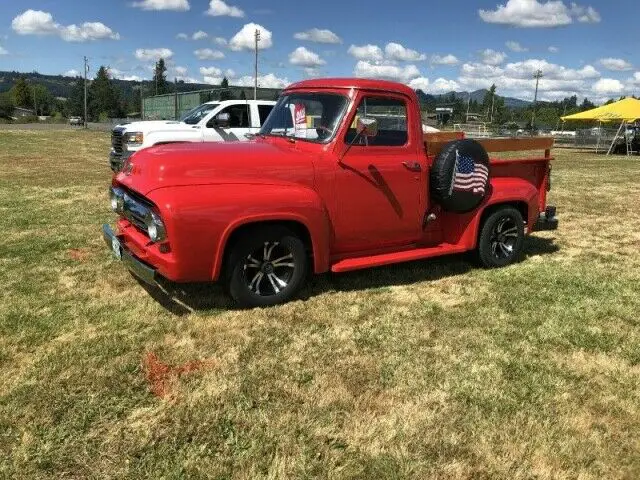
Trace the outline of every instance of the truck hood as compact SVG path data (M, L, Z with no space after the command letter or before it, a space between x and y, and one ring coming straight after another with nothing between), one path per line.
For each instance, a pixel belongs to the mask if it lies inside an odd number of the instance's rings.
M120 128L125 130L128 132L137 132L148 133L154 131L182 131L200 128L195 125L189 125L182 122L174 121L142 121L117 126L116 128Z
M183 186L222 184L301 184L312 186L314 179L312 155L285 141L259 141L200 144L185 143L161 145L141 150L133 155L116 178L118 182L144 195L159 188Z

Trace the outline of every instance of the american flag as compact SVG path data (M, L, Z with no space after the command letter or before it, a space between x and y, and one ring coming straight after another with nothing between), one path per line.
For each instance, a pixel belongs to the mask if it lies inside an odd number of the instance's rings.
M484 195L489 172L488 167L480 163L476 164L472 158L468 156L462 155L456 150L456 159L453 176L452 191L471 191L475 194L480 194Z

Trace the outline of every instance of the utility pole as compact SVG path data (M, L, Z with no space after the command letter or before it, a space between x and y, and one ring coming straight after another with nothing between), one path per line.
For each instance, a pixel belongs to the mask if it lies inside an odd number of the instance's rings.
M471 99L471 92L469 92L468 97L467 107L466 112L465 123L468 123L469 112Z
M84 128L86 129L88 128L87 119L87 76L89 69L88 59L85 55L84 58Z
M535 120L537 103L537 99L539 83L540 79L544 76L542 71L541 70L537 70L533 77L536 81L533 109L532 115L531 130L531 131L532 136L534 131L535 125Z
M258 44L260 40L260 30L256 28L255 33L255 65L254 88L254 100L257 100L258 74Z

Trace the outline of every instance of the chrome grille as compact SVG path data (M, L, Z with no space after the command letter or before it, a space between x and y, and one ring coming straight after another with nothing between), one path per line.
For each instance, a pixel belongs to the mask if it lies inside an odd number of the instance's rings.
M129 191L125 191L124 196L124 205L123 216L128 220L136 227L145 233L147 232L147 227L145 222L145 218L152 208L152 204L141 197L140 196Z
M124 150L123 147L123 129L114 129L112 132L111 141L114 152L122 156Z

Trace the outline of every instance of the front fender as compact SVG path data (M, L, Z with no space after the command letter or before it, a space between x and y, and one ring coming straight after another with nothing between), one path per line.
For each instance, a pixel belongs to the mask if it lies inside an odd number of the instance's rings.
M237 228L253 223L272 221L296 221L308 230L312 245L315 273L326 272L329 268L330 226L328 216L323 203L315 191L302 185L246 184L217 184L208 185L160 188L150 193L149 197L168 218L166 222L169 242L179 264L189 279L184 281L199 281L218 280L222 269L225 249L230 236Z

